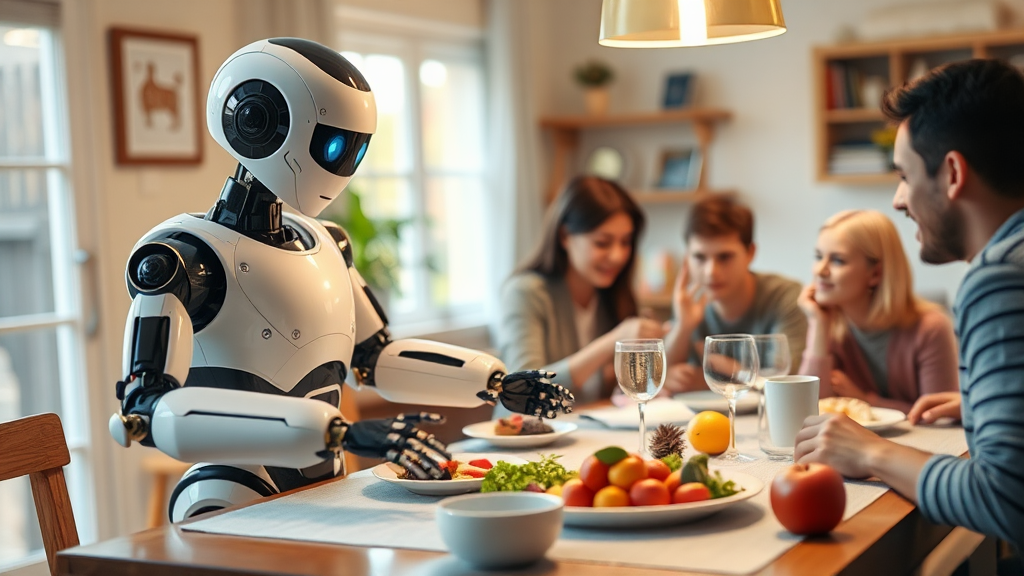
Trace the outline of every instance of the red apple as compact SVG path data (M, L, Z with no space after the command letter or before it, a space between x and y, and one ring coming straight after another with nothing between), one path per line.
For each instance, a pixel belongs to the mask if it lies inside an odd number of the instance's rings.
M819 534L829 532L840 523L845 509L846 495L842 476L832 468L823 464L795 464L786 468L776 475L772 482L770 495L772 508L779 522L792 533L802 535Z

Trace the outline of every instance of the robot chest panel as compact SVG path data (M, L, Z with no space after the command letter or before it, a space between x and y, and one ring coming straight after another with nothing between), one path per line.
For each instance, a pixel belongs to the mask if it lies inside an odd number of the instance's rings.
M311 251L295 252L278 249L244 237L240 238L234 254L234 273L239 287L253 306L282 338L300 348L318 338L330 334L346 334L354 337L354 306L348 270L340 253L324 240L324 234L315 234L318 243Z

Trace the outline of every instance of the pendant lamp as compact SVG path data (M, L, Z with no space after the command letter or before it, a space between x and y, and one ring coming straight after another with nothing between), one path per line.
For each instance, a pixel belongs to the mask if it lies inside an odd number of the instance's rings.
M599 44L610 47L641 48L683 47L733 43L772 37L784 33L786 29L779 0L603 0L600 38Z

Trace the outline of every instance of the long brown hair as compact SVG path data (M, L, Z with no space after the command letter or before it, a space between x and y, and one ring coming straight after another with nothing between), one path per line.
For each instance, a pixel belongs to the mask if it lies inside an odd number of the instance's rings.
M532 271L548 278L562 278L569 270L568 256L560 240L560 232L563 228L568 235L587 233L597 228L613 215L624 212L633 222L632 248L628 262L610 287L598 290L600 306L613 311L618 322L637 314L637 305L632 290L632 282L638 241L645 225L645 217L637 204L621 186L612 181L593 176L579 176L570 181L549 208L546 214L538 246L533 256L519 268L518 272Z

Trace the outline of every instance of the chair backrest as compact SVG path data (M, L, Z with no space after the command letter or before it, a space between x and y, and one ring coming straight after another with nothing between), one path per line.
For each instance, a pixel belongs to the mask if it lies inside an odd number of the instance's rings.
M56 574L56 552L80 544L62 468L70 462L70 456L60 419L56 414L49 413L24 418L0 424L0 481L28 475L30 482L45 550L51 574Z

